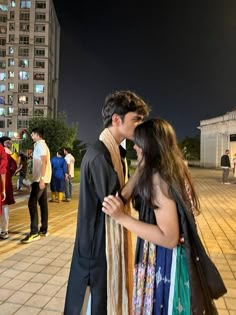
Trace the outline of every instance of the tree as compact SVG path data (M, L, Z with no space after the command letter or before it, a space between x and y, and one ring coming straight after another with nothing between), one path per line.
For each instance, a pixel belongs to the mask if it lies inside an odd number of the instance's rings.
M77 125L70 127L67 126L65 120L65 116L60 114L58 119L46 118L33 118L29 120L29 128L24 130L24 134L28 134L22 138L20 145L22 150L26 151L28 149L33 149L33 144L32 140L30 136L31 130L36 127L41 127L44 131L44 138L50 150L51 156L55 155L58 149L64 147L73 147L73 142L75 141L77 133L77 129L78 129Z
M179 146L182 152L185 159L189 161L194 160L200 160L200 140L199 136L195 136L197 137L185 137L179 144Z
M83 142L77 139L73 141L73 144L72 153L75 159L75 165L76 167L80 167L82 159L87 149L87 144L85 143L81 143Z

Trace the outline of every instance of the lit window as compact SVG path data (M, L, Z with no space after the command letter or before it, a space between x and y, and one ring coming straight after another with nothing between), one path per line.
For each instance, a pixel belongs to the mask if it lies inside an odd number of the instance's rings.
M6 67L6 62L4 61L0 61L0 67L1 69L5 69Z
M0 87L0 93L2 93L6 91L6 85L1 84Z
M24 95L22 95L18 97L18 103L23 104L27 104L28 102L28 97Z
M19 62L19 67L25 68L24 67L28 68L29 66L29 60L27 59L20 59Z
M8 83L8 90L10 91L14 90L14 83Z
M14 108L13 107L9 107L8 110L9 115L12 115L14 112Z
M10 78L14 78L14 71L8 71L8 77Z
M20 3L20 8L30 8L31 6L31 1L27 0L29 1L24 1L22 0Z
M9 50L9 54L12 55L14 54L14 47L11 47L10 45Z
M35 97L34 95L34 105L44 105L44 97Z
M8 66L14 66L14 59L10 58L9 60L8 58Z
M0 96L0 104L5 104L5 97L4 96Z
M8 11L8 6L6 5L0 4L0 11Z
M0 72L0 81L2 81L6 80L6 73L2 72Z
M19 79L22 80L28 80L29 78L29 72L25 71L20 71L19 74Z
M5 34L7 30L8 29L4 26L0 26L0 33L1 33Z
M13 96L12 95L8 95L8 104L13 104Z
M44 85L40 84L36 84L34 87L34 92L37 93L44 93Z

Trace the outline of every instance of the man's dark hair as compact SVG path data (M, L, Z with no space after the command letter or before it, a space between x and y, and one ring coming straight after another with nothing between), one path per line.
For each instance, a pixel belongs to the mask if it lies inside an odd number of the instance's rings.
M150 110L148 105L145 103L143 99L133 92L131 91L116 91L106 97L104 107L103 105L102 114L104 126L105 127L109 127L112 123L112 118L113 114L116 114L120 116L123 121L125 115L129 112L135 112L140 115L143 115L144 117L148 115Z
M58 150L57 153L62 157L64 157L65 156L64 151L62 148Z
M71 148L67 147L66 147L63 149L69 153L73 152L72 151Z
M43 138L44 132L43 128L39 127L36 127L32 129L31 133L36 133L42 138Z

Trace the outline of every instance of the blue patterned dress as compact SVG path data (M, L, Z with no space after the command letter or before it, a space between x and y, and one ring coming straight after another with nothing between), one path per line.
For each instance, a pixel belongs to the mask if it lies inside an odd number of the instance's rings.
M181 244L172 250L151 243L138 238L137 241L134 272L133 308L132 315L169 315L173 314L190 315L190 293L188 272L184 247ZM139 220L153 224L156 224L154 210L146 206L142 200L136 199L135 204L135 208L139 210Z

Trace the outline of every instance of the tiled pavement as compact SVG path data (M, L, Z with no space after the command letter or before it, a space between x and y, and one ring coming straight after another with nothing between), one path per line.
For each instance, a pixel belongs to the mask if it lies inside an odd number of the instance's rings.
M29 218L27 206L27 194L17 198L17 203L10 209L10 239L0 242L0 315L24 315L28 314L55 315L63 314L65 294L74 240L78 202L78 185L74 185L74 199L69 203L49 203L49 236L31 244L20 244L20 241L28 231L29 223ZM212 259L216 264L227 286L228 292L225 296L215 302L220 315L236 315L236 189L236 185L224 185L220 183L221 171L193 168L191 171L199 193L201 204L201 215L197 217L200 235Z

